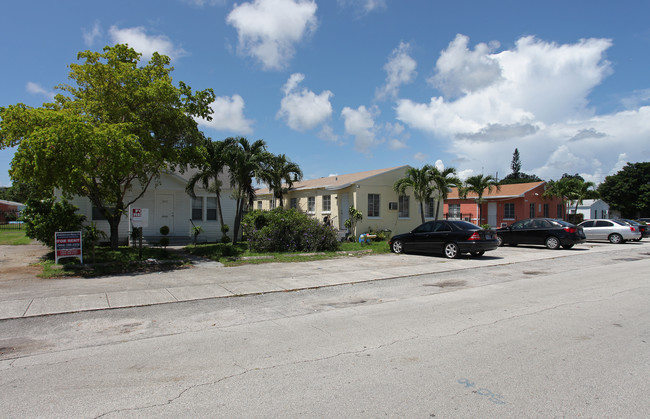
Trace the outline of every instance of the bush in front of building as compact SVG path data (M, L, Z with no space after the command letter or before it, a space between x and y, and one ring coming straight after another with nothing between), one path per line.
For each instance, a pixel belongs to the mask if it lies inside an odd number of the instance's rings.
M26 202L26 206L22 213L22 219L25 224L25 232L28 237L39 241L51 248L54 249L55 245L55 232L68 231L81 231L85 216L76 213L77 207L64 200L58 202L53 198L50 198L42 200L30 199Z
M339 243L336 231L330 226L326 226L308 215L293 209L276 208L270 211L256 210L247 213L242 223L245 236L252 251L259 252L269 252L330 251L338 250Z

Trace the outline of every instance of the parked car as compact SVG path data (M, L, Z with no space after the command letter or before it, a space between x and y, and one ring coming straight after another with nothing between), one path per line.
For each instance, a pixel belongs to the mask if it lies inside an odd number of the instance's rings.
M508 244L512 245L525 244L532 244L543 245L550 249L557 249L561 246L566 249L570 249L576 244L583 243L586 239L585 235L581 228L575 225L562 220L547 218L531 218L518 221L506 227L497 229L497 239L500 245Z
M640 218L636 221L643 222L647 223L645 224L650 224L650 218Z
M641 232L636 227L626 224L622 221L606 219L596 219L592 220L585 220L578 225L583 228L584 232L587 237L587 240L608 240L612 243L616 244L623 243L628 240L635 240L641 238Z
M642 224L634 220L628 219L620 219L620 221L622 221L627 224L635 227L641 232L641 236L638 240L637 238L636 241L640 241L643 237L647 237L650 236L650 230L649 230L647 225L646 224Z
M410 232L393 236L389 241L391 251L395 253L420 252L425 253L441 253L448 258L456 258L466 252L475 257L481 256L487 251L495 250L498 246L494 230L486 230L470 222L453 220L437 220L427 222L417 227Z

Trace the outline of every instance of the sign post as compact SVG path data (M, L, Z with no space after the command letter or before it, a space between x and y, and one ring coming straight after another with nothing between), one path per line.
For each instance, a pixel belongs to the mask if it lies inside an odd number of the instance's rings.
M80 259L80 263L83 264L82 245L82 231L75 231L73 232L55 232L55 263L58 263L58 259L71 257Z

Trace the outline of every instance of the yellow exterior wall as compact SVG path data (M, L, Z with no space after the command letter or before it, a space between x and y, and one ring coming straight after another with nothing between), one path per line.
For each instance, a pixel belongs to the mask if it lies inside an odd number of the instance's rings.
M347 195L349 204L362 212L363 220L356 225L356 234L385 229L391 230L393 235L410 231L421 224L419 202L415 200L412 189L406 190L409 197L409 217L399 217L397 209L389 211L389 202L398 202L398 194L393 190L393 186L397 180L405 176L405 171L396 170L362 180L358 183L339 190L329 190L322 188L289 191L283 198L285 208L290 208L291 198L297 198L297 209L307 214L308 204L308 197L315 197L315 212L308 213L321 222L326 215L330 217L331 225L338 229L344 229L344 220L348 218L348 207L344 208L342 206L345 199L343 195ZM380 212L378 217L368 217L368 194L380 194ZM271 193L257 196L253 209L258 209L258 201L262 201L262 210L271 210ZM323 211L321 198L325 195L331 195L331 209L329 213ZM435 197L440 208L438 214L442 214L442 203Z

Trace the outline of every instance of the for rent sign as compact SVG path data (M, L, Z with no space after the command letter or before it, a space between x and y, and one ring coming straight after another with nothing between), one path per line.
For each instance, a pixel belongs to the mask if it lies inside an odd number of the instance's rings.
M58 263L59 258L69 258L67 257L79 258L81 263L83 263L82 248L82 231L75 231L73 232L55 232L55 263Z

